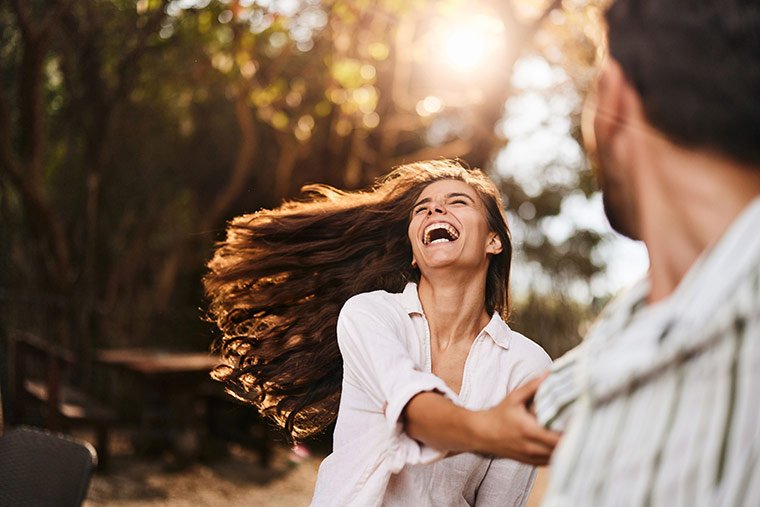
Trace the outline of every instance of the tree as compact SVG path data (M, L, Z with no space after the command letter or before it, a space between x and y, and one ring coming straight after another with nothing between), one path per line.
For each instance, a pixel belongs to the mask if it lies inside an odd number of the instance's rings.
M350 188L362 187L398 163L426 158L457 157L488 169L505 140L497 131L506 99L515 91L510 80L515 62L547 29L547 19L561 8L561 1L469 2L456 1L340 0L282 2L161 0L124 1L14 0L0 4L0 73L0 208L3 212L1 281L7 301L51 301L65 310L55 314L57 332L48 337L76 350L85 366L95 346L157 343L189 347L206 347L210 338L199 320L200 279L214 240L219 238L225 220L238 213L276 204L310 181ZM472 21L502 46L485 66L465 71L447 67L441 59L441 32L459 27ZM530 200L538 217L556 213L566 188L549 188L537 196L527 196L514 181L503 180L511 209ZM588 250L584 245L567 265L584 277L592 267L583 263ZM5 305L4 328L14 325L22 304ZM566 45L588 45L586 36L568 34ZM529 246L525 255L568 256ZM463 61L475 60L475 53L464 53Z

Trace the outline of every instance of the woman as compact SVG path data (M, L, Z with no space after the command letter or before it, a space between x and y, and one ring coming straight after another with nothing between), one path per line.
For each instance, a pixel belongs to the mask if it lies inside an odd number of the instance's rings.
M536 464L546 462L557 436L537 426L524 407L538 384L532 381L505 399L506 394L547 368L549 359L538 346L509 329L500 316L508 313L508 286L511 246L497 188L478 170L470 171L451 161L430 161L401 166L367 192L346 193L324 186L307 187L305 200L235 219L210 265L205 287L211 300L210 313L224 333L218 343L230 365L217 368L216 377L227 382L232 392L256 405L295 438L316 433L333 420L340 400L332 453L321 465L313 505L524 505L535 471L508 459L492 459L483 453L505 456ZM483 452L447 456L460 451Z

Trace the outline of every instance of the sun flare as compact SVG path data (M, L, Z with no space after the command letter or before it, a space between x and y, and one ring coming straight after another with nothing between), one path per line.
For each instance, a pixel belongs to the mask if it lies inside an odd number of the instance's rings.
M443 23L437 31L436 44L438 48L442 49L441 55L445 64L460 72L470 72L486 65L489 60L497 55L503 47L505 38L503 23L496 17L484 14L474 15L448 23Z
M483 60L486 51L487 41L484 35L465 28L460 28L446 38L445 45L445 55L451 65L462 70L471 70L480 64Z

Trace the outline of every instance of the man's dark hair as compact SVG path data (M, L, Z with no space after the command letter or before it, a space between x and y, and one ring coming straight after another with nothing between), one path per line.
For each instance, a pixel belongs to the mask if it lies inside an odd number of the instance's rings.
M649 122L675 142L690 148L702 148L715 151L741 162L760 166L760 0L615 0L607 12L609 50L641 97L645 114Z

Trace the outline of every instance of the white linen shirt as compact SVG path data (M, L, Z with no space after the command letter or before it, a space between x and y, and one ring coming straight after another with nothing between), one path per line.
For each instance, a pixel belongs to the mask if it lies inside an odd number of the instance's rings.
M455 506L478 505L520 506L525 504L535 476L535 468L510 460L468 453L445 457L445 453L424 445L404 434L400 415L411 397L423 391L438 391L457 404L471 410L487 409L501 401L506 394L545 370L550 364L550 358L537 344L510 329L496 312L474 341L466 361L459 395L453 392L444 381L432 373L429 328L417 294L417 286L411 282L400 295L377 291L354 296L344 305L338 320L337 337L344 364L342 394L334 436L334 451L321 463L312 506Z

